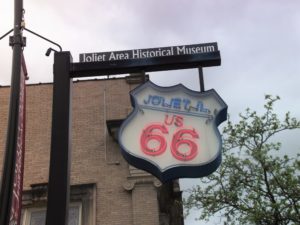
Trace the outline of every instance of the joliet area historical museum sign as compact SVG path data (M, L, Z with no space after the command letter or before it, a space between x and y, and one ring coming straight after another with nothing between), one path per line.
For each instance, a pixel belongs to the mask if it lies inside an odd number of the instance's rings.
M143 169L153 174L163 182L172 179L186 177L200 177L208 175L216 170L221 162L221 138L217 126L225 120L227 116L227 106L224 102L214 90L210 90L205 92L196 92L188 89L182 85L178 85L170 87L159 87L149 81L131 91L131 99L134 109L127 119L122 123L119 134L119 142L124 156L130 163L138 168Z
M86 63L91 62L102 62L109 61L124 60L147 59L161 57L189 55L193 55L217 52L218 48L217 43L213 42L215 43L210 43L190 45L175 46L167 47L155 48L143 49L139 49L120 51L107 52L93 53L84 53L79 55L79 60Z

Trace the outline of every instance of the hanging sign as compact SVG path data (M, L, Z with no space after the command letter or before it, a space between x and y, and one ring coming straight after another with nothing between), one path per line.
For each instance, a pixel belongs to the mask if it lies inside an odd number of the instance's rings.
M122 123L119 134L119 142L124 156L130 164L138 168L148 171L164 182L168 180L187 177L201 177L209 175L217 169L221 162L221 138L217 126L227 119L227 106L225 103L213 89L202 93L190 90L180 84L172 87L159 87L149 81L133 90L131 93L131 98L134 109L127 119Z

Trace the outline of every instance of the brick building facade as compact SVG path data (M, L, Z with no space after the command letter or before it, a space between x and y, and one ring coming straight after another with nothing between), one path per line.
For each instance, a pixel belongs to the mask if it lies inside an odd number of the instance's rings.
M107 127L107 123L124 119L132 109L128 92L138 85L128 77L111 79L80 81L73 83L72 109L72 153L71 176L71 199L69 224L92 225L183 225L180 189L177 182L172 182L163 185L154 177L142 171L132 167L124 160L120 153L119 147L111 131ZM51 131L52 96L52 84L27 85L26 134L26 144L23 207L23 224L37 225L43 222L45 213L49 167ZM3 165L3 154L5 146L10 87L0 87L0 164Z

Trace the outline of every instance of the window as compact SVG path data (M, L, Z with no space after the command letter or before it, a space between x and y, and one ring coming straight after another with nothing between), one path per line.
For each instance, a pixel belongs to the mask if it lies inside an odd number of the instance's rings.
M23 214L22 225L45 225L46 221L46 208L44 207L40 207L38 208L28 208L23 211ZM82 208L81 203L71 203L69 207L69 218L68 225L81 225L81 214Z
M70 195L69 213L69 217L68 225L95 225L95 184L84 184L82 185L77 185L71 186ZM47 184L38 184L32 185L32 189L23 193L22 203L23 205L22 212L21 225L45 225L46 221L47 190Z

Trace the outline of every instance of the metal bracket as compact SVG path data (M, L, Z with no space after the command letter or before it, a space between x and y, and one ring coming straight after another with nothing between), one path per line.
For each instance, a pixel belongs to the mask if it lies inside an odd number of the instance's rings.
M10 36L9 39L9 46L13 46L17 44L21 44L22 47L25 47L26 45L26 37L22 37L21 39L21 35L16 35L18 36Z
M59 48L60 52L62 51L62 47L58 44L43 36L33 31L26 28L24 28L24 30L42 39L50 43L51 43Z

